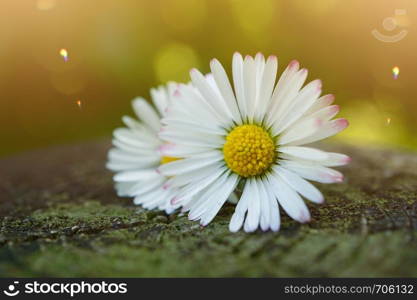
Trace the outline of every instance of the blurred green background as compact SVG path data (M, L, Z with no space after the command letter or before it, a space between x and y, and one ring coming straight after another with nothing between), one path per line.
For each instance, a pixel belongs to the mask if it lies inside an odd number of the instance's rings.
M322 78L324 85L324 93L335 93L337 103L342 105L341 115L349 119L351 126L335 138L350 143L388 146L417 149L417 83L417 39L415 24L417 12L417 1L363 0L342 1L334 0L260 0L254 1L232 0L87 0L0 0L0 133L1 139L0 156L34 148L110 135L113 129L121 124L120 119L123 114L132 114L129 101L137 95L149 98L149 88L169 80L188 81L188 71L192 66L208 72L210 58L217 57L229 71L233 51L254 55L258 51L279 56L279 74L291 59L298 59L309 71L309 79ZM375 29L387 36L394 36L404 31L406 36L393 44L378 40L370 32ZM396 65L401 70L397 79L393 78L392 69ZM67 62L60 54L60 48L68 51ZM402 14L395 14L396 9L402 9Z

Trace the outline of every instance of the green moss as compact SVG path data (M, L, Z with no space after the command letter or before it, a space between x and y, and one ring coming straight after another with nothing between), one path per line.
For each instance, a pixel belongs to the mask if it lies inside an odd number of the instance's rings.
M81 177L87 184L86 189L70 193L51 189L49 181L42 190L28 186L18 186L14 205L1 220L0 235L0 274L7 276L172 276L246 276L250 277L269 276L417 276L417 244L415 236L416 228L417 169L415 156L390 152L344 148L332 151L349 152L355 161L343 171L347 177L343 184L317 185L326 197L326 203L322 205L308 204L312 215L312 221L308 224L298 224L283 213L280 233L229 233L228 223L234 210L234 205L226 204L212 223L204 228L182 216L176 214L168 216L161 212L147 211L127 204L112 194L110 174L100 170L95 172L93 160L88 164L74 163L70 172L57 179L62 186ZM67 191L72 191L74 184L69 184ZM89 191L95 187L96 192Z
M0 255L13 256L0 264L0 269L12 276L222 276L409 276L417 276L417 246L413 239L413 233L402 230L395 232L384 230L370 222L366 231L356 226L360 213L355 213L355 206L363 202L355 203L355 197L345 193L346 199L331 198L325 206L312 208L315 219L310 225L300 225L284 217L281 233L233 234L228 231L228 220L233 210L229 205L212 224L205 229L181 216L169 216L136 208L87 202L83 204L66 204L35 211L30 218L29 226L24 220L3 220L2 233L8 232ZM17 230L25 232L26 236L11 235ZM76 230L68 231L77 226Z

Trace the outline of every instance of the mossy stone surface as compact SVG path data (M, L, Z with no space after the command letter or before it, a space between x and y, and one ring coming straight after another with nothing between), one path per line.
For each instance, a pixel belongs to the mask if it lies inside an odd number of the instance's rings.
M324 205L309 204L313 220L308 224L298 224L282 214L281 232L229 233L228 223L234 209L233 205L227 204L211 224L204 228L177 214L167 216L162 212L146 211L131 204L131 200L118 198L114 193L111 173L105 170L104 166L109 145L106 140L34 151L0 160L0 276L47 276L146 277L245 276L249 277L302 276L357 276L366 277L417 276L417 154L339 145L323 145L329 150L343 152L353 157L353 163L340 169L346 176L345 183L329 185L317 184L327 198Z

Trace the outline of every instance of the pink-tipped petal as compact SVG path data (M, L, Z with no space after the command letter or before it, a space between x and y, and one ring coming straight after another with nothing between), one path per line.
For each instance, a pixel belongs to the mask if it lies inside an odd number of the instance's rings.
M300 75L300 77L307 76L308 72L309 71L305 68L302 68L302 69L298 71Z
M347 119L342 118L337 120L336 120L334 125L335 125L337 129L341 131L345 129L347 126L348 128L349 123Z
M263 59L264 57L262 53L261 52L257 52L256 56L254 57L257 59Z
M342 176L334 176L333 178L335 182L336 182L340 183L344 181L344 177Z
M335 96L333 94L329 94L322 97L326 97L326 101L327 101L329 102L328 106L329 105L335 100Z
M308 210L306 211L301 211L301 215L300 216L299 221L304 224L309 222L311 221L311 217L309 212Z
M293 69L298 69L299 67L299 62L297 60L293 60L289 63L288 68Z
M233 59L238 59L236 58L241 57L241 54L238 52L234 52L233 57Z
M321 91L323 84L321 80L320 79L316 80L318 81L318 85L317 89L320 91Z

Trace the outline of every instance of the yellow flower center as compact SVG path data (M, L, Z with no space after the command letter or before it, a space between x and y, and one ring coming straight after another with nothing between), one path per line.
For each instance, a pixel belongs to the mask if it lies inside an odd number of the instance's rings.
M166 156L162 156L160 163L161 165L165 164L178 160L182 159L181 158Z
M249 177L264 174L276 160L276 148L275 143L268 132L260 126L256 125L241 125L236 127L227 135L226 142L223 147L224 160L229 168L234 172L243 177Z

